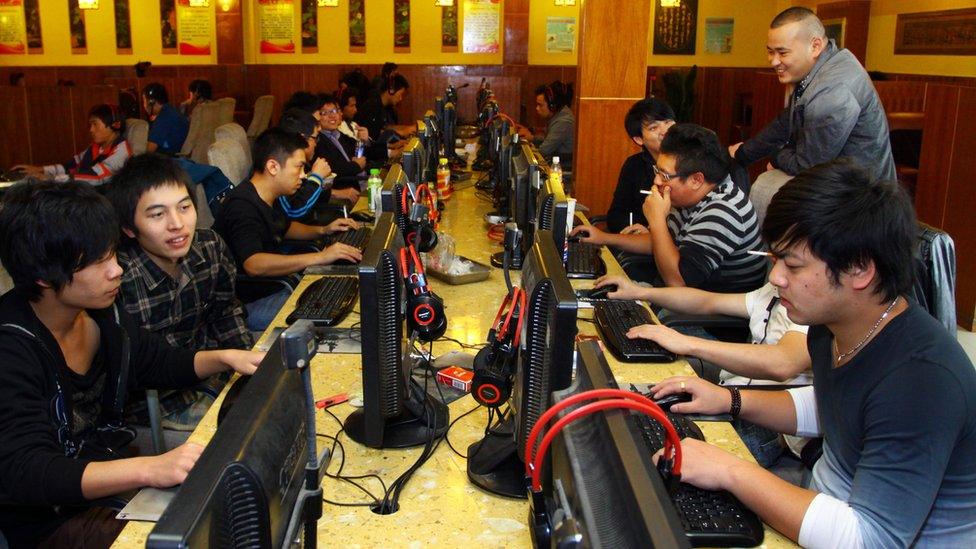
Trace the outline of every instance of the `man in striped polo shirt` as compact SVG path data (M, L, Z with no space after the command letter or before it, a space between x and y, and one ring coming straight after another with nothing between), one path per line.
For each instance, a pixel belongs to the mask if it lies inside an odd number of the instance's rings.
M717 292L745 292L762 286L765 278L765 264L762 257L747 252L761 250L762 246L756 214L746 194L733 184L729 176L731 159L713 131L694 124L677 124L671 127L663 141L656 166L654 185L644 201L643 211L648 221L649 234L609 234L588 225L578 227L572 232L584 242L611 246L627 252L653 255L656 272L651 278L655 285L692 287Z

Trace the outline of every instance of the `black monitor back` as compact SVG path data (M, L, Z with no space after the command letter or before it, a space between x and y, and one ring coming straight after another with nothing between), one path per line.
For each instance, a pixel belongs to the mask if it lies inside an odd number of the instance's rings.
M551 391L567 388L571 382L575 341L577 333L577 300L561 260L561 251L557 251L549 233L541 230L523 264L521 284L528 296L526 319L517 361L517 369L511 403L516 417L515 442L519 457L524 460L524 446L529 433L541 414L549 407Z
M569 205L568 200L561 183L554 182L545 176L544 168L540 177L541 186L538 196L538 204L537 225L538 229L550 231L557 249L561 250L565 248L568 231L572 229L572 220L568 219Z
M407 189L409 180L407 174L399 163L393 163L385 176L381 190L381 208L383 213L392 213L396 224L403 235L406 231L406 216L402 209L402 198L404 190Z
M568 511L582 536L584 547L633 548L656 547L690 547L667 490L642 441L642 437L627 410L610 410L584 417L566 426L550 448L552 479L547 484L547 494L554 505L568 504ZM608 364L596 341L580 342L577 358L576 378L570 388L553 393L553 400L557 402L577 393L593 389L618 388ZM559 414L565 415L578 404ZM562 540L553 539L555 546Z
M285 545L285 535L298 494L303 484L307 453L303 386L299 370L285 370L277 341L269 350L257 371L248 382L238 401L221 423L214 436L148 537L147 548L218 547L280 547Z
M402 151L401 162L403 170L408 180L413 183L417 183L422 175L424 168L423 163L425 155L420 139L415 136L409 139Z
M445 156L449 158L456 156L455 149L457 121L457 112L454 103L449 102L444 105L441 128L442 128L442 143Z

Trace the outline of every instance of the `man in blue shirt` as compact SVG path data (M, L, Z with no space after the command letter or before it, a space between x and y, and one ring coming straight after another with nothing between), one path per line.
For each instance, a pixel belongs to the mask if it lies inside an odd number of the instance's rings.
M180 151L187 136L189 128L189 122L177 109L168 102L168 94L164 86L158 83L151 83L145 87L142 94L143 106L150 118L150 127L147 146L147 151L173 155Z

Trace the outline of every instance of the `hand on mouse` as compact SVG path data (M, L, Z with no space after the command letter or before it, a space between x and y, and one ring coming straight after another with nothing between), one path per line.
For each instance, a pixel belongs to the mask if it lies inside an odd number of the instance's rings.
M624 300L637 299L641 299L642 287L638 286L625 276L619 275L606 275L596 280L594 284L595 289L610 285L616 286L616 290L607 294L607 298Z
M652 324L646 324L632 327L627 333L627 337L632 339L639 338L651 340L656 342L670 352L681 355L687 355L694 354L695 348L694 343L696 338L681 333L671 328L662 325Z
M574 228L570 234L570 237L579 237L579 241L597 245L603 245L606 240L606 233L591 225L581 225Z
M653 399L659 399L668 395L679 393L689 393L692 397L691 402L672 404L671 413L696 413L710 415L727 414L731 409L731 394L728 390L704 380L696 376L676 376L664 380L654 385L651 389Z

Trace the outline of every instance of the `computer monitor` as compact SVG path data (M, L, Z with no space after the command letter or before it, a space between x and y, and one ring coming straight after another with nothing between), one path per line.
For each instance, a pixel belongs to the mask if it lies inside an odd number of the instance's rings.
M522 288L527 292L527 305L520 348L517 355L512 395L509 402L514 420L500 430L510 434L504 437L491 434L468 448L468 477L476 485L491 492L512 497L526 497L524 478L524 447L529 433L541 414L550 406L550 392L568 387L572 378L574 348L577 331L577 298L567 276L561 258L561 251L557 251L549 234L542 230L528 254L522 269Z
M562 510L563 528L553 530L552 546L559 546L570 539L560 539L560 530L565 534L571 533L582 538L581 546L590 547L637 548L650 547L690 547L668 492L635 424L627 410L611 410L587 416L567 425L556 438L550 449L551 476L543 485L550 517L558 508ZM557 402L575 394L592 389L617 388L612 372L597 341L585 341L578 346L575 380L569 389L553 392L553 401ZM563 416L576 407L571 407L559 414Z
M546 172L545 165L540 163L540 159L536 154L534 146L526 142L522 142L513 150L509 179L511 183L510 192L510 207L511 217L523 233L523 246L526 250L534 243L534 233L538 229L537 204L540 191L544 183ZM556 247L561 250L561 246Z
M421 173L422 177L421 182L432 182L436 181L436 172L438 165L438 159L440 155L441 141L441 127L433 111L427 111L424 117L424 132L417 132L425 151L424 168Z
M441 131L443 151L443 155L450 160L458 159L458 157L455 151L456 139L456 131L458 118L454 103L446 103L444 106L441 127Z
M564 249L569 232L572 228L572 221L568 219L569 203L561 182L555 182L549 179L544 165L540 165L540 186L537 198L538 208L536 216L536 225L539 230L546 230L551 232L556 248L560 250Z
M298 495L303 486L307 461L307 442L305 418L305 399L300 369L285 369L279 347L276 343L269 350L263 361L242 392L240 401L248 404L234 406L220 424L219 428L147 539L147 548L227 547L242 539L253 540L256 547L279 547L290 545L287 532Z
M406 173L399 162L392 164L385 177L381 189L381 209L383 213L393 213L395 224L400 230L402 234L406 234L407 230L406 221L406 213L402 208L402 198L404 190L408 188L410 182Z
M435 96L434 101L434 112L437 118L437 121L443 124L444 116L444 111L445 105L448 100L445 100L445 98L440 96Z
M410 347L405 327L406 294L400 264L400 250L404 247L403 238L391 213L381 213L359 264L363 407L349 415L344 424L345 432L355 441L373 448L398 448L422 445L447 431L448 420L447 406L433 399L411 378Z
M426 153L419 137L415 136L409 139L403 149L401 158L402 168L405 173L408 180L416 185L422 178L422 174L425 168L424 163L426 157Z

